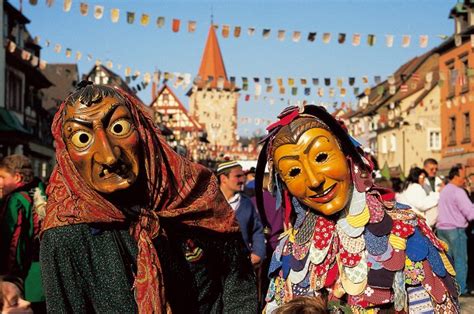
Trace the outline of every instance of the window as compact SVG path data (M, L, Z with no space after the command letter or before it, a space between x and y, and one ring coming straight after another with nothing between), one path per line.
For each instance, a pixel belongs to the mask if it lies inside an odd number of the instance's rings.
M439 129L428 129L428 150L440 150L441 148L441 133Z
M382 154L386 154L387 152L387 140L386 136L384 136L382 137L381 148L381 152Z
M448 69L448 74L449 76L447 81L448 85L448 97L453 97L455 92L455 86L457 74L457 71L454 67L454 61L450 61L449 63L446 63L446 65Z
M22 114L23 106L23 97L24 93L23 89L24 83L24 76L22 73L12 69L7 69L6 76L7 85L6 92L6 108L10 110L15 111Z
M458 80L461 90L462 93L469 91L468 71L469 67L468 62L467 55L461 57L460 56L462 65L461 70L459 74L459 78Z
M464 127L463 132L463 142L469 142L471 141L470 136L471 132L470 125L470 112L465 112L463 115L464 124L463 122Z
M449 118L449 128L448 141L448 145L455 145L456 143L456 117L453 116Z
M394 133L392 133L390 139L390 152L395 152L397 147L397 141L396 134Z

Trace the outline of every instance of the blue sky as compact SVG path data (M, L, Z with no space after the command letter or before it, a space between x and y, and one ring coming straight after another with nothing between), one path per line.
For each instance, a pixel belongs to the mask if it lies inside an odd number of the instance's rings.
M113 61L113 71L123 75L125 65L142 72L152 72L156 69L172 72L190 73L194 76L198 71L211 19L211 11L216 25L242 26L241 38L223 38L219 29L217 33L228 76L237 76L237 83L241 84L240 77L271 77L276 90L276 77L308 78L318 77L321 82L324 77L339 78L357 77L355 86L365 87L360 82L361 76L368 75L372 84L374 75L385 77L395 71L401 64L441 43L437 35L442 34L451 35L454 29L452 20L448 19L449 12L456 0L241 0L221 0L211 1L189 0L137 0L81 1L89 4L89 15L84 17L79 14L79 0L72 0L72 10L67 13L63 11L63 0L55 0L51 8L46 7L45 0L39 0L36 6L31 6L28 0L23 0L23 12L31 21L28 28L32 36L40 36L40 46L47 38L53 45L42 50L42 58L51 63L75 62L73 58L66 58L64 52L65 48L83 52L83 58L78 64L81 73L88 72L94 64L85 57L89 53L96 59ZM238 116L275 120L276 115L287 105L287 99L293 101L305 99L311 102L353 101L352 90L348 91L348 96L329 98L326 91L324 98L316 97L314 87L309 97L304 95L300 85L297 96L293 96L287 91L284 102L279 101L280 95L274 93L275 105L261 97L256 101L253 96L248 102L241 98L238 105ZM251 124L239 124L239 134L247 135L262 127ZM95 5L103 5L105 9L104 17L99 20L95 19L92 12ZM120 8L120 21L115 24L110 21L110 8ZM429 46L423 49L418 46L418 35L429 35ZM176 33L171 32L171 21L174 17L181 20L181 31ZM412 35L411 47L401 48L401 37L406 34ZM360 33L362 37L360 47L351 46L352 33ZM151 100L151 87L138 94L147 105ZM139 18L142 13L150 14L150 24L144 27L139 24ZM126 23L126 11L136 12L136 22L131 25ZM197 21L197 30L190 35L186 29L188 20ZM385 34L395 35L394 47L389 48L385 46ZM374 47L366 45L366 34L375 34L377 38ZM290 39L292 31L301 31L302 39L297 44ZM321 39L324 32L333 33L330 44L323 44ZM337 33L347 33L346 43L342 45L337 43ZM165 27L158 29L155 22L158 16L165 16ZM315 43L306 40L307 33L313 31L318 33ZM286 30L286 40L279 41L276 34L279 29ZM263 28L271 28L270 38L264 40L261 34ZM181 89L177 93L186 107L189 101ZM53 47L56 42L64 46L60 54L55 53ZM256 27L256 34L251 37L247 35L247 27ZM13 5L18 6L20 0L9 0ZM255 93L251 83L249 93ZM122 70L117 69L118 64L122 64Z

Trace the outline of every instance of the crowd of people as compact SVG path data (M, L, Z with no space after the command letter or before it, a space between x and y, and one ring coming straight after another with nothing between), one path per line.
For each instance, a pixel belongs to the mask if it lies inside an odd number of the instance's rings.
M188 160L173 151L166 143L141 103L132 96L118 89L83 81L58 109L52 128L55 143L57 164L47 184L34 177L30 159L22 155L5 156L0 162L0 307L3 312L55 312L256 313L293 313L308 310L312 313L326 313L332 310L386 309L441 312L459 309L457 294L468 295L467 225L474 220L473 185L467 184L466 168L455 165L444 180L437 176L438 162L427 158L422 168L413 167L402 187L389 184L397 193L383 187L388 183L375 179L373 163L343 126L322 108L313 106L287 108L279 115L279 121L269 127L257 168L245 169L236 161L228 159L222 161L212 170ZM411 280L416 271L426 273L426 279ZM438 291L432 291L425 287L437 283Z

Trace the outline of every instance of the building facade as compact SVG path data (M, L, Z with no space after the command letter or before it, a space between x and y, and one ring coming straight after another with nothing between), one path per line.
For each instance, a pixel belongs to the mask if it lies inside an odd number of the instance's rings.
M188 92L189 100L189 109L190 115L196 119L206 130L210 144L210 148L216 156L224 150L227 151L237 146L237 114L238 90L235 85L228 81L226 71L214 27L211 24L198 75L198 79L194 83L192 89Z

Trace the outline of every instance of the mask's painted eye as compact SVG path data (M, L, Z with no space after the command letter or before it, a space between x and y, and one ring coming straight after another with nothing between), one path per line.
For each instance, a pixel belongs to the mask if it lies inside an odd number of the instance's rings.
M293 168L289 171L288 175L291 177L295 177L297 176L301 173L301 169L297 168Z
M316 157L316 162L321 163L327 160L328 156L328 154L326 153L319 153Z
M124 136L129 134L132 128L131 129L131 125L129 121L124 119L119 119L121 120L118 120L111 125L110 130L111 133L116 136Z
M71 141L73 145L80 149L87 147L91 142L93 137L92 138L92 134L89 133L84 131L76 131L71 137Z

